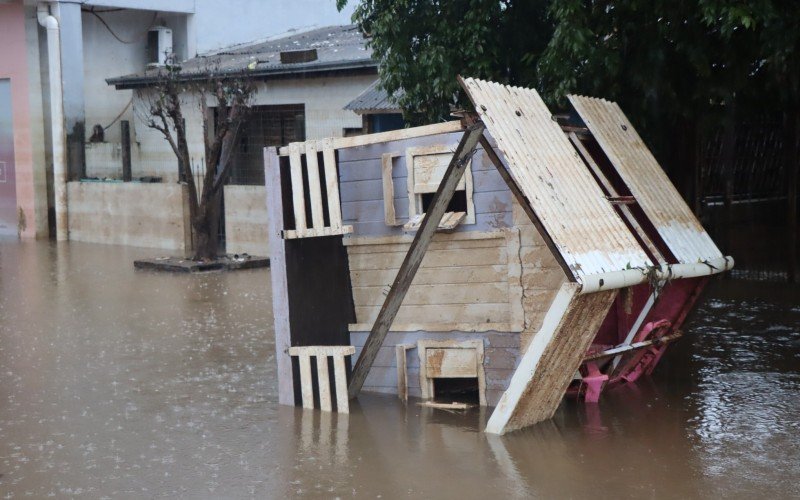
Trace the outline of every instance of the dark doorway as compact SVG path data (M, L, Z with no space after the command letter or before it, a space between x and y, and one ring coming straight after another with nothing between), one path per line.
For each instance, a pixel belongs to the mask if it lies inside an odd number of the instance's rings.
M443 403L457 402L478 405L480 404L480 395L478 378L433 378L434 400Z

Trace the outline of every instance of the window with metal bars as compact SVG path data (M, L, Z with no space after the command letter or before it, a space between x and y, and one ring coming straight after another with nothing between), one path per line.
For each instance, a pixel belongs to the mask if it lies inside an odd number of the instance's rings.
M236 150L233 154L233 165L228 183L238 185L264 185L263 147L272 146L284 146L292 142L305 141L305 104L293 104L291 105L268 105L254 106L250 112L240 131Z

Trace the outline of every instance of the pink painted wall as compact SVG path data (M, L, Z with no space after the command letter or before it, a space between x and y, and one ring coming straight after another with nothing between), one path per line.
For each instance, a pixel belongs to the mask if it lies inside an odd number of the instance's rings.
M33 149L31 139L31 121L25 25L24 8L21 0L17 0L9 4L0 4L0 78L10 78L13 116L13 128L16 178L16 198L18 207L25 215L25 227L21 232L22 238L31 238L36 236L34 205L35 198Z

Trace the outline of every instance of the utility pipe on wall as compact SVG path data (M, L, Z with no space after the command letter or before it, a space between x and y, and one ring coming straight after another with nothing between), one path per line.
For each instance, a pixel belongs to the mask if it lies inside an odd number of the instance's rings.
M60 30L58 20L50 14L49 4L41 3L37 7L37 18L40 25L46 28L48 52L50 99L53 165L56 230L56 238L59 242L68 240L67 170L66 153L66 137L62 82Z

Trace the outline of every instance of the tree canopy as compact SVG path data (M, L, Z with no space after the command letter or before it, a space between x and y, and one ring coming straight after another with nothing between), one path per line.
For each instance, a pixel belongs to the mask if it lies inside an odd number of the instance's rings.
M771 101L785 103L798 101L798 43L800 39L800 2L787 0L360 0L352 18L370 38L369 42L379 63L382 85L390 94L405 89L398 102L413 121L431 121L447 116L450 104L466 105L454 78L459 74L536 87L550 104L563 104L566 93L584 93L619 100L627 110L647 124L648 118L669 119L690 118L740 98L744 104L763 101L767 92ZM336 0L341 8L348 0Z

